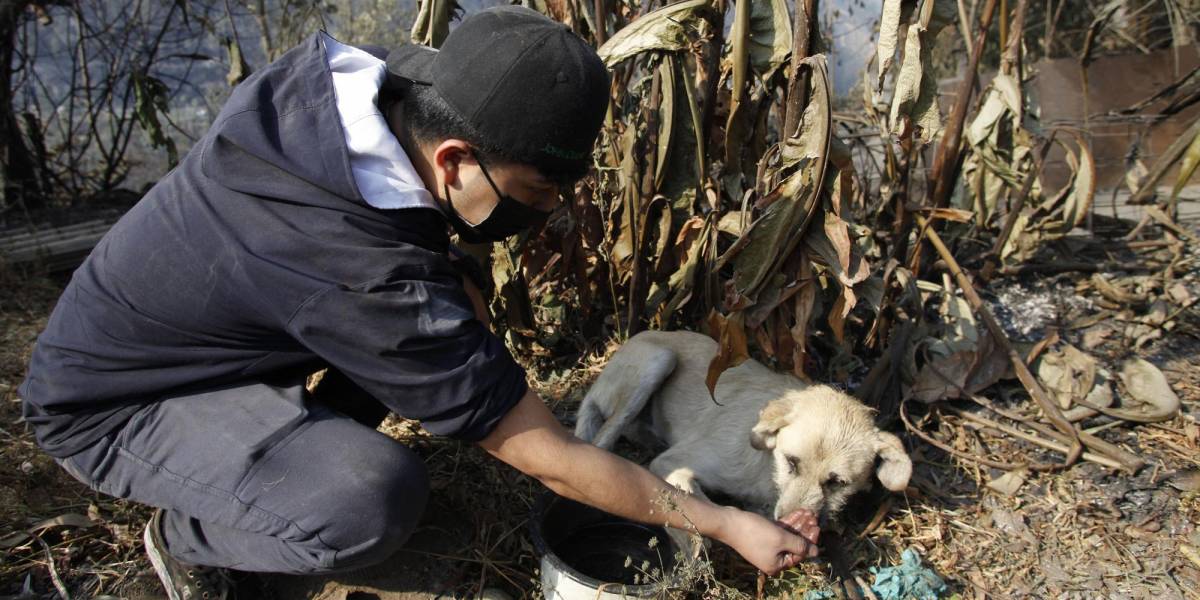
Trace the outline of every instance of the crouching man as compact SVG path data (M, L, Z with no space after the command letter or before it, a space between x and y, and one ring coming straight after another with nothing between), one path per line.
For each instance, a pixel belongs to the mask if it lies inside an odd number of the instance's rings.
M662 523L653 500L670 488L641 467L578 440L560 425L527 384L525 374L483 322L449 244L450 227L467 241L500 240L540 222L585 170L605 112L609 76L594 51L565 27L525 8L503 7L476 12L451 33L440 52L408 45L381 57L318 33L237 87L210 129L180 164L117 223L75 273L38 340L20 396L39 445L75 477L101 492L159 507L145 532L146 549L171 599L224 597L229 591L220 570L321 574L380 562L400 547L416 527L429 493L425 466L411 450L374 429L388 410L420 421L430 433L470 441L564 496L637 521ZM770 574L816 552L806 540L757 515L684 496L669 524L683 527L687 521ZM321 367L373 401L368 406L306 392L305 376Z

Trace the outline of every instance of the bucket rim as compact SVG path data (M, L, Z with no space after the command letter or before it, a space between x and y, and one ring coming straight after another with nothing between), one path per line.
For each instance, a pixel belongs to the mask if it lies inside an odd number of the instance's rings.
M547 562L558 571L580 583L595 589L599 592L607 592L648 597L674 584L678 578L673 564L670 574L665 574L662 581L649 584L626 584L614 582L606 582L583 573L568 564L551 549L545 539L542 527L543 518L552 505L559 500L574 502L551 491L547 490L536 498L531 509L529 524L534 549L541 555L541 561ZM662 542L670 551L673 559L677 550L671 536L665 536Z

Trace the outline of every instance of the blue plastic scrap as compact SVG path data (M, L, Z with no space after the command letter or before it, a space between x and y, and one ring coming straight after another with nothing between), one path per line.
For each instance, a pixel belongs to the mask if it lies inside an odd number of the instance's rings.
M939 600L947 591L947 586L940 576L932 569L922 566L921 558L915 550L910 548L902 552L900 565L889 567L871 567L870 571L874 576L874 581L871 585L871 591L881 600ZM803 600L828 600L836 597L831 589L807 591Z

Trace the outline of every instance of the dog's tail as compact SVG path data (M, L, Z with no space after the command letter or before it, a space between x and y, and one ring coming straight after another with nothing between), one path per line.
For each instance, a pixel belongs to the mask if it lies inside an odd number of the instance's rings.
M636 419L659 388L675 369L677 359L673 350L643 342L636 352L632 347L624 348L615 355L589 391L579 409L575 432L576 436L600 448L611 450L627 426Z
M575 427L575 436L587 442L592 443L596 438L597 434L607 420L597 403L585 401L580 406Z

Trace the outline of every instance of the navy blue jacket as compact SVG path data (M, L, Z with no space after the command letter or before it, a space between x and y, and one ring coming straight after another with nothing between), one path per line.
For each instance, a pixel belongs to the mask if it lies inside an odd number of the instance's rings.
M212 127L179 164L118 222L75 273L36 343L27 378L18 390L40 446L53 456L67 457L120 427L138 407L165 397L253 380L286 370L333 366L401 416L420 420L429 432L475 441L487 435L526 391L525 375L498 338L476 319L459 274L447 257L449 243L444 215L433 209L380 210L367 205L355 185L321 38L316 35L237 86Z

